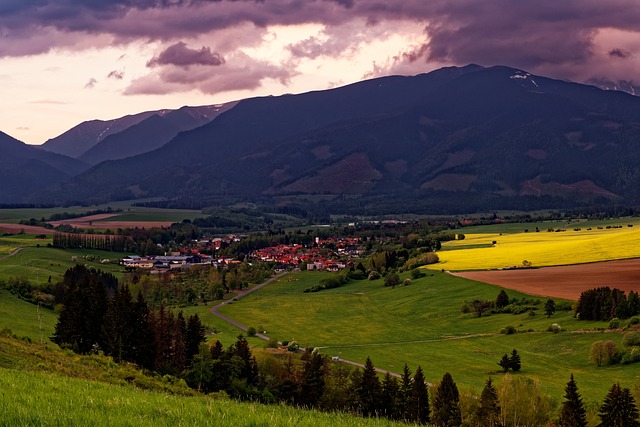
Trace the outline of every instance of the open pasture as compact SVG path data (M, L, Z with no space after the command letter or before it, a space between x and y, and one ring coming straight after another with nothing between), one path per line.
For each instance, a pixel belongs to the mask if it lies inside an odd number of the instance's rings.
M44 247L25 247L16 255L0 259L0 281L5 281L10 278L23 278L36 285L48 282L50 275L52 284L61 280L66 270L79 263L88 265L100 270L111 273L120 279L125 269L116 262L127 254L85 249L64 249ZM84 258L88 255L92 255L95 259L91 261ZM112 262L102 264L101 261L107 259ZM75 255L76 261L71 260Z
M429 272L426 277L415 280L408 286L399 286L394 289L384 287L381 281L354 281L340 288L305 294L304 290L324 277L321 273L292 274L220 310L224 314L249 326L263 325L269 336L282 340L296 340L303 346L320 347L322 353L360 362L370 356L377 367L400 373L405 362L414 370L418 364L424 368L429 381L436 381L448 370L459 385L481 389L488 375L498 380L502 375L497 364L502 355L516 348L523 358L523 370L520 374L540 381L544 392L560 397L571 372L575 374L585 395L594 400L600 400L613 382L618 381L628 387L640 382L640 364L624 366L597 368L588 359L591 342L612 339L621 347L622 333L601 331L608 325L603 322L577 321L571 312L558 312L548 319L543 312L544 297L535 314L495 314L478 318L472 313L461 313L463 303L477 298L495 300L501 288L437 272ZM507 326L513 326L520 332L513 335L503 335L498 332ZM563 332L556 334L545 331L553 322L561 325ZM510 298L531 298L519 292L506 290Z
M640 257L640 227L625 227L619 228L603 228L591 227L591 230L579 227L580 231L569 230L558 232L549 232L545 230L509 234L499 233L465 234L465 239L445 242L442 247L448 250L439 251L440 262L429 267L433 269L442 269L453 271L499 269L523 265L523 261L527 261L534 267L566 265L625 259Z
M52 310L38 307L20 299L6 291L0 290L0 330L6 328L11 329L12 333L20 337L28 337L35 342L48 342L54 331L54 326L57 321L57 316Z
M19 235L4 236L0 236L0 258L6 256L19 248L45 246L53 240L50 238L41 239L32 234L17 234Z

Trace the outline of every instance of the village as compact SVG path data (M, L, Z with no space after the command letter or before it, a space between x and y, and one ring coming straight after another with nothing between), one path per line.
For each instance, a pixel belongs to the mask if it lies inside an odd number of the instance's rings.
M282 244L255 250L249 253L247 261L272 263L276 272L305 269L310 270L338 271L353 266L353 259L359 258L363 251L363 241L359 238L349 237L347 238L316 238L312 245L290 244ZM128 271L140 269L156 274L188 268L198 265L208 265L218 268L227 269L242 262L236 258L225 256L215 256L224 243L229 243L233 241L239 241L241 237L230 235L223 238L204 239L194 242L194 247L186 248L180 248L180 250L162 255L149 255L145 256L133 255L122 258L121 263Z

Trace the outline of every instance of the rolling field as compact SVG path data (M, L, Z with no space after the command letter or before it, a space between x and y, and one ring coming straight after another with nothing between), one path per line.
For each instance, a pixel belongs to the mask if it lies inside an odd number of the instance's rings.
M50 275L52 284L61 280L66 270L74 266L78 263L88 265L100 270L111 273L120 279L125 268L114 263L100 264L101 260L107 259L115 261L127 255L121 253L82 249L63 249L44 247L25 247L17 254L0 260L0 281L4 281L12 277L26 278L33 284L42 284L48 281ZM83 258L87 255L95 256L95 261L88 261ZM78 261L72 261L72 256L76 256Z
M602 332L594 329L606 327L606 323L577 321L570 312L557 313L548 320L541 307L535 316L506 314L499 314L477 318L472 313L462 314L460 308L465 300L480 299L495 299L501 288L432 271L428 276L414 281L408 286L385 288L380 280L352 282L341 288L306 294L304 289L316 283L323 277L321 273L292 274L220 310L224 314L248 325L263 325L270 335L280 340L297 340L302 346L318 346L324 354L361 362L369 355L377 367L399 373L406 362L413 371L420 364L427 374L427 381L436 381L449 371L459 385L480 390L489 375L499 381L501 375L497 363L502 355L516 348L522 356L523 370L518 374L540 380L542 391L560 399L570 374L574 373L586 400L600 401L612 383L618 381L628 388L640 382L640 364L597 368L587 359L592 341L613 339L621 347L622 334L618 332ZM506 326L514 326L520 331L533 331L504 336L498 332ZM557 334L544 331L553 323L560 324L564 331ZM514 291L507 291L510 298L526 296Z
M36 239L34 234L17 234L19 235L5 236L0 236L0 257L6 256L19 248L30 247L45 246L53 241L50 237L45 239Z
M57 321L57 316L51 309L40 308L39 312L41 316L42 323L42 330L40 330L40 320L38 317L38 307L20 299L6 291L0 290L0 330L6 328L11 329L12 333L20 337L28 337L35 342L48 342L54 331L54 326Z
M498 269L514 266L522 266L525 259L534 267L565 265L633 258L640 257L640 227L624 227L623 228L599 229L593 226L591 230L582 227L580 231L569 230L560 232L549 232L545 230L514 233L510 234L490 233L473 234L465 232L466 239L451 241L443 243L443 251L437 252L441 262L428 266L433 269L443 269L451 271Z

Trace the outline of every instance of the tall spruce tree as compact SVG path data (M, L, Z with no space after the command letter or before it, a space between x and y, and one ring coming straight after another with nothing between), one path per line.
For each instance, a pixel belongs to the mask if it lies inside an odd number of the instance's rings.
M480 397L480 404L476 413L480 426L485 427L494 427L500 425L500 412L499 399L491 378L489 378L486 382Z
M638 420L639 414L635 401L628 388L621 388L619 383L615 383L610 389L606 397L598 415L602 421L597 427L638 427L640 424Z
M504 290L501 290L498 295L496 299L495 305L497 308L501 308L505 307L510 304L509 303L509 298L507 294Z
M323 394L325 386L325 374L324 369L325 359L317 352L313 352L305 362L303 369L300 391L300 403L304 406L311 408L317 406Z
M551 317L555 312L556 310L556 306L555 302L552 298L548 298L548 299L545 304L544 309L547 318Z
M186 362L187 366L190 366L194 357L198 352L201 344L205 339L205 327L201 322L197 313L189 317L186 328L185 342Z
M563 427L587 427L586 412L583 406L583 402L578 390L573 374L572 373L570 379L565 388L565 396L564 394L565 401L563 402L559 420L559 424Z
M397 379L391 376L389 372L387 372L382 383L382 416L389 419L398 419L398 406L400 390Z
M399 387L398 400L397 407L398 419L406 421L410 421L413 419L411 414L414 407L415 407L413 395L413 384L410 371L406 363L405 363L401 377Z
M409 421L415 422L419 424L425 424L429 423L430 419L429 396L427 384L422 370L419 365L413 377L412 390L412 401L413 407Z
M442 380L439 384L436 390L433 402L433 407L431 419L434 424L439 427L459 427L462 423L461 412L459 402L459 391L452 377L449 373L445 373Z
M510 368L515 372L520 371L521 367L521 359L516 349L513 349L511 355L509 359L509 368Z
M376 417L381 415L382 409L382 388L374 366L370 358L367 357L362 374L362 380L360 390L360 400L362 407L362 415L369 417Z

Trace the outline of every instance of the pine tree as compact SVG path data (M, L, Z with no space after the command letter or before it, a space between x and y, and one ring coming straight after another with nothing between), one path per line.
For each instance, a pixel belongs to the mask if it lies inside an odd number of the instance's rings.
M520 356L514 348L509 359L509 368L510 368L515 372L520 371L521 367L521 360Z
M423 371L419 365L413 378L412 389L412 402L414 406L411 418L409 421L413 421L422 424L428 424L430 419L429 398L428 390Z
M398 405L400 390L398 383L398 381L387 372L382 383L382 416L389 419L398 419Z
M398 400L397 405L398 419L406 421L411 421L415 419L412 416L412 411L415 406L413 396L413 385L410 371L406 363L405 363L399 386Z
M563 402L559 420L559 424L563 427L587 427L586 412L583 406L583 403L572 373L570 379L565 388L565 396L564 394L565 401Z
M628 388L622 389L619 384L614 384L609 391L606 397L598 415L601 419L601 423L597 427L636 427L640 426L638 420L639 414L638 409L635 404L635 401Z
M205 327L201 322L198 315L196 314L189 317L186 329L185 341L186 361L187 366L190 366L194 357L198 352L201 344L205 339Z
M497 308L501 308L505 307L510 304L509 303L509 298L505 291L501 290L496 299L495 305Z
M549 298L546 302L544 307L545 313L547 317L548 318L554 314L556 310L556 307L555 302L553 299Z
M510 360L508 355L506 354L504 354L501 359L498 363L498 365L502 367L504 373L505 373L509 370L510 366Z
M490 377L486 382L481 394L480 401L480 406L479 406L476 414L478 419L483 427L492 427L500 425L499 418L500 414L499 397Z
M300 396L300 401L302 405L310 408L317 406L323 394L325 386L324 369L324 358L318 352L314 352L305 362L302 375L302 378Z
M362 380L360 390L360 401L362 405L362 415L375 417L380 415L382 411L382 388L374 366L370 358L367 357L362 375Z
M462 422L461 413L459 402L459 392L452 376L446 372L436 390L433 403L432 420L435 425L441 427L455 427L460 426Z

